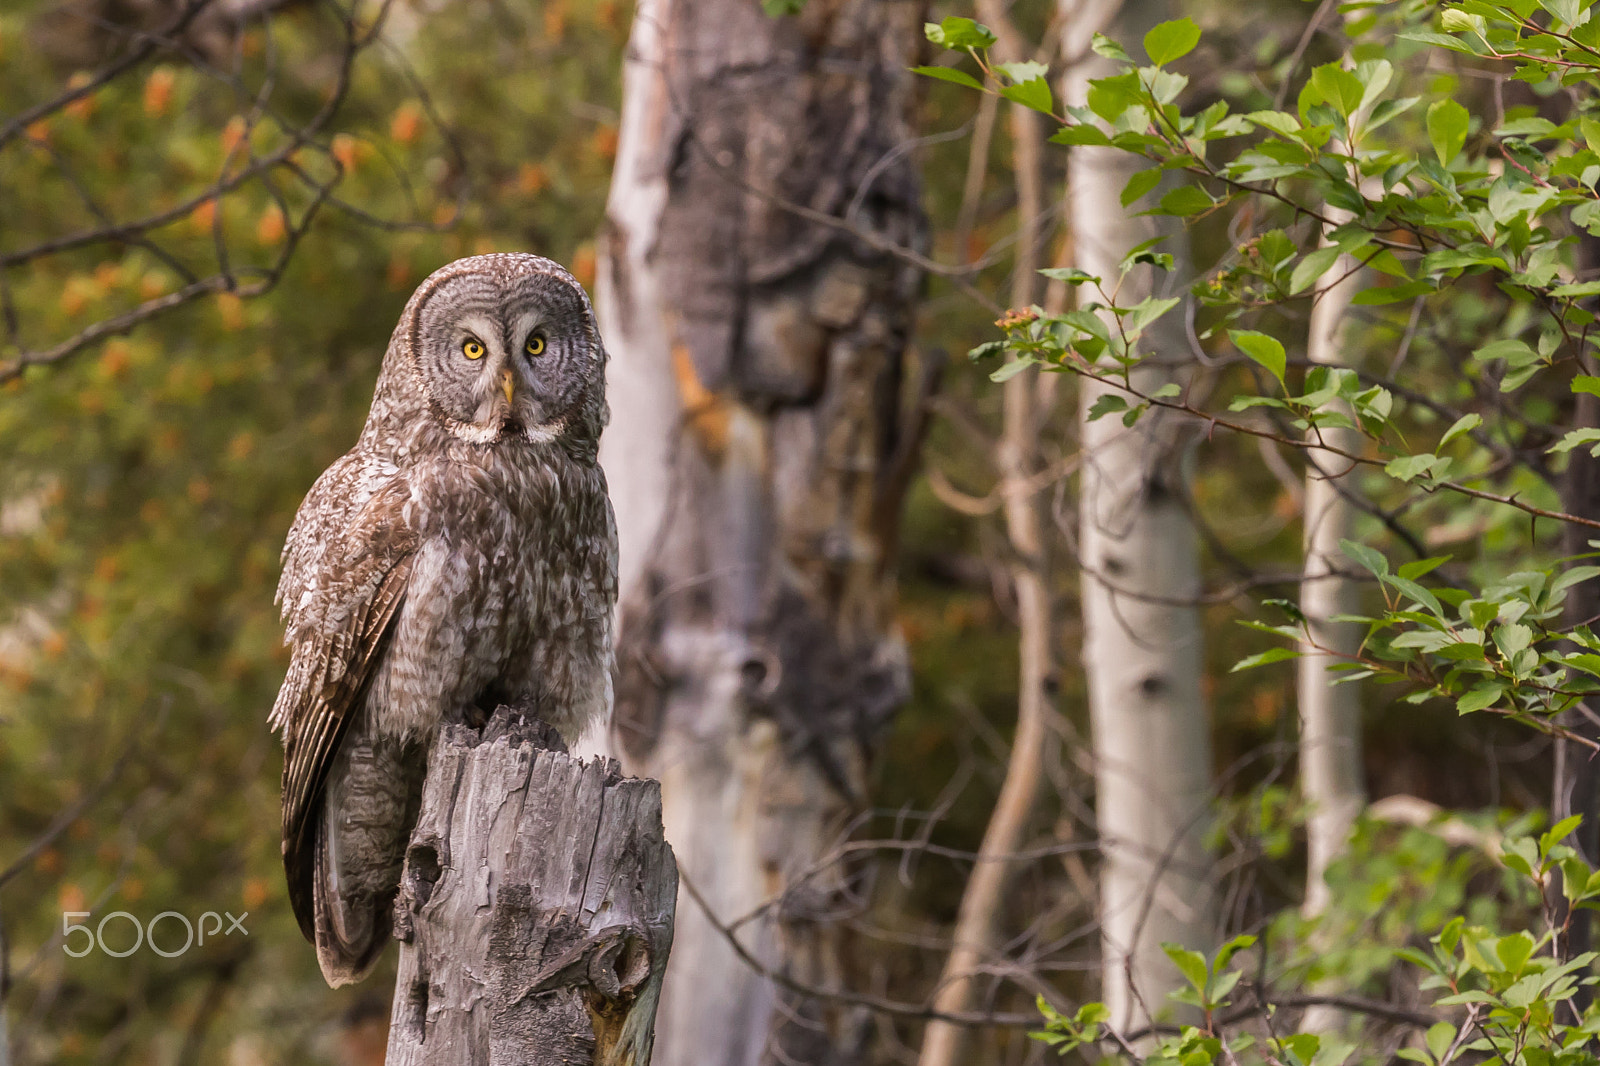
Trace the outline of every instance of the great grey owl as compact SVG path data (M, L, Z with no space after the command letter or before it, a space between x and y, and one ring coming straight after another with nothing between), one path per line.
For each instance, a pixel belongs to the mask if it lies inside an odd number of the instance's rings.
M421 794L428 746L441 721L508 703L529 707L570 741L611 708L612 612L616 597L617 533L596 449L608 412L604 394L605 353L587 296L566 269L537 255L501 254L460 259L428 277L409 300L389 343L368 418L357 445L317 479L288 533L279 596L293 658L270 719L284 740L283 855L291 904L331 986L365 977L390 937L392 903Z

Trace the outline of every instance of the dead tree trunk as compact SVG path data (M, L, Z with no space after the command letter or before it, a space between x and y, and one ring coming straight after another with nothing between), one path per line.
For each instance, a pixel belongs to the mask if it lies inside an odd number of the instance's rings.
M869 1031L862 1013L791 991L794 985L842 987L839 914L851 901L847 872L823 860L862 801L871 746L908 690L907 662L894 625L894 556L900 503L917 451L920 405L907 402L905 351L921 274L893 249L924 243L912 142L913 64L923 8L919 0L821 0L788 17L769 17L757 0L640 0L627 54L622 120L596 301L611 360L608 391L614 415L601 452L615 504L622 552L616 731L627 765L662 780L665 819L694 902L686 900L660 1019L661 1066L851 1062Z
M614 760L580 761L568 755L555 732L501 708L481 733L463 725L446 725L433 747L419 821L411 839L396 907L396 935L402 942L387 1056L388 1066L648 1066L655 1014L673 934L677 876L672 851L663 839L659 787L654 781L624 778Z

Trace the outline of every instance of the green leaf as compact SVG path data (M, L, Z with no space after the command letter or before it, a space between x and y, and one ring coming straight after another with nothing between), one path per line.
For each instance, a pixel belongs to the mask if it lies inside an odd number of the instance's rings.
M1538 353L1525 341L1514 338L1503 338L1473 350L1473 357L1478 360L1505 359L1510 367L1521 367L1537 362L1539 358Z
M1600 429L1590 428L1584 428L1566 433L1560 441L1550 447L1547 452L1557 454L1566 452L1578 447L1588 445L1595 445L1600 449Z
M1523 931L1499 938L1495 946L1495 952L1507 972L1514 974L1520 973L1531 956L1535 945L1532 936Z
M1580 374L1573 377L1570 390L1574 393L1585 393L1600 396L1600 377Z
M998 40L989 29L969 18L950 16L937 23L926 23L924 27L926 38L934 44L950 49L988 49Z
M1091 124L1079 123L1080 124L1065 125L1049 138L1051 143L1068 146L1090 145L1095 146L1107 146L1111 144L1110 136Z
M1162 197L1159 207L1161 213L1179 216L1190 216L1213 208L1217 204L1208 194L1196 186L1186 185L1171 190Z
M1399 576L1408 580L1416 580L1432 571L1450 560L1451 556L1441 556L1418 560L1413 560L1401 565L1396 571Z
M1285 647L1276 647L1266 651L1248 656L1238 661L1231 667L1230 672L1238 672L1282 661L1298 658L1299 654L1296 650Z
M1005 99L1045 114L1053 114L1053 99L1048 81L1043 76L1028 81L1003 87L999 90L999 94Z
M1475 413L1469 413L1458 418L1441 437L1436 450L1441 450L1455 438L1469 432L1482 424L1482 417Z
M1204 991L1209 972L1205 957L1199 952L1186 949L1180 945L1172 943L1161 943L1162 949L1173 962L1190 985L1198 991Z
M1195 48L1201 36L1199 27L1190 18L1186 18L1160 23L1145 34L1143 42L1145 50L1153 64L1160 66L1173 61L1187 54Z
M1330 270L1341 254L1338 246L1330 245L1315 250L1304 257L1296 266L1291 276L1289 291L1293 294L1297 294L1312 286Z
M1286 368L1286 352L1281 342L1266 334L1255 331L1229 329L1229 335L1234 344L1247 356L1265 368L1283 385Z
M1538 0L1540 7L1549 12L1562 22L1570 26L1577 23L1582 13L1590 5L1582 0Z
M1129 310L1124 319L1124 328L1130 332L1141 331L1154 321L1178 305L1182 300L1177 297L1164 298L1148 297Z
M1248 112L1244 117L1252 123L1294 140L1300 140L1303 131L1301 124L1295 116L1281 111L1264 111Z
M1093 36L1091 48L1094 52L1102 57L1125 63L1132 63L1131 58L1118 42L1100 33L1096 32Z
M1503 686L1496 684L1480 684L1456 700L1458 713L1465 714L1480 711L1493 706L1498 702L1503 694Z
M1531 645L1533 634L1531 628L1521 624L1510 624L1497 627L1494 631L1494 640L1502 655L1509 658Z
M1364 86L1354 74L1344 69L1337 61L1316 67L1312 73L1311 84L1324 101L1331 105L1343 116L1347 118L1359 108L1364 94Z
M1430 1027L1425 1036L1425 1043L1435 1062L1441 1062L1453 1043L1457 1034L1457 1029L1452 1023L1441 1021Z
M1085 283L1097 283L1102 279L1078 268L1046 268L1039 270L1040 274L1050 279L1062 281L1075 286Z
M983 86L976 78L965 72L954 68L941 66L921 66L911 68L912 72L940 80L975 89L982 90Z
M1435 285L1429 281L1420 279L1402 285L1364 289L1352 298L1352 304L1360 306L1373 306L1390 304L1407 300L1436 291Z
M1128 406L1126 399L1120 395L1112 393L1105 393L1096 398L1086 413L1086 421L1094 422L1108 414L1121 412L1127 410Z
M1126 184L1121 194L1121 203L1125 208L1152 190L1160 183L1163 172L1158 168L1138 172L1133 175Z
M1445 99L1436 102L1429 107L1426 121L1429 137L1441 165L1447 165L1461 150L1465 142L1470 122L1470 115L1464 106L1451 99Z
M1048 68L1045 64L1034 61L1022 61L997 64L995 68L1003 74L1012 82L1018 84L1048 77Z
M1381 577L1389 573L1388 560L1377 550L1350 540L1342 539L1340 543L1341 550L1349 557L1373 574Z
M1600 281L1589 281L1585 282L1562 285L1551 290L1551 295L1557 297L1571 297L1576 298L1600 294Z
M1020 355L1014 359L1005 363L990 375L990 380L995 383L1002 383L1031 367L1039 361L1030 356Z
M1425 474L1439 462L1439 457L1430 453L1423 453L1399 457L1388 462L1383 469L1390 476L1404 482L1409 482Z

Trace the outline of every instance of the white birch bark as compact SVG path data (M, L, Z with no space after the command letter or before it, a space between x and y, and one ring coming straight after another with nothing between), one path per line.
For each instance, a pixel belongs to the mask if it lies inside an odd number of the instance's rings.
M1212 891L1202 839L1211 793L1211 755L1207 711L1201 693L1202 639L1198 610L1190 603L1200 592L1197 535L1185 507L1179 425L1152 410L1129 429L1116 416L1081 422L1082 465L1079 526L1084 629L1083 648L1096 770L1096 814L1101 847L1102 994L1115 1025L1128 1027L1166 1010L1165 994L1180 983L1159 945L1167 940L1203 949L1214 935ZM1109 148L1077 147L1070 152L1067 207L1077 266L1114 284L1125 252L1162 231L1159 223L1121 206L1119 193L1141 165L1134 157ZM1110 5L1062 0L1064 55L1081 58L1068 69L1062 91L1069 106L1084 106L1088 81L1115 71L1086 47L1093 31L1105 32L1134 53L1146 29L1166 14L1156 0L1128 0L1108 19ZM1142 349L1172 361L1189 350L1180 307L1146 331ZM1117 302L1126 307L1168 285L1166 278L1141 267L1123 282ZM1170 367L1144 366L1133 372L1133 384L1146 394L1183 376ZM1106 388L1081 378L1084 416ZM1188 253L1179 233L1165 244L1183 269Z
M1309 807L1307 827L1308 857L1304 911L1311 916L1325 911L1331 895L1324 877L1329 863L1344 850L1353 824L1365 801L1360 748L1360 690L1356 684L1332 685L1338 674L1329 672L1329 666L1349 660L1359 646L1359 626L1331 621L1334 616L1359 613L1359 587L1350 579L1333 576L1347 567L1339 542L1351 536L1356 510L1339 492L1338 480L1349 472L1352 462L1325 448L1313 447L1306 450L1308 468L1304 491L1303 547L1304 555L1300 606L1307 619L1308 641L1301 644L1297 680L1300 727L1300 770L1302 790ZM1328 274L1334 281L1319 290L1310 319L1307 351L1310 362L1326 365L1344 364L1343 322L1359 283L1353 258L1343 255ZM1325 427L1308 438L1346 452L1360 452L1361 434L1352 428Z
M1332 895L1325 878L1328 867L1346 848L1353 825L1365 803L1362 766L1360 688L1355 684L1334 685L1339 675L1328 668L1349 659L1360 645L1359 626L1331 621L1338 615L1359 613L1360 590L1354 581L1336 575L1348 566L1339 543L1352 535L1357 510L1339 491L1339 480L1349 473L1353 463L1333 451L1359 452L1364 441L1354 428L1323 427L1307 438L1327 446L1306 449L1307 472L1303 495L1303 560L1300 607L1306 619L1307 639L1301 642L1297 669L1297 701L1300 731L1299 769L1302 793L1308 807L1306 891L1301 911L1310 918L1325 913ZM1361 286L1354 258L1341 255L1319 288L1307 328L1308 361L1324 365L1347 363L1343 331L1350 302ZM1304 1031L1324 1033L1338 1030L1343 1015L1334 1007L1310 1007L1300 1024ZM1342 222L1349 215L1329 207L1329 215ZM1338 992L1337 986L1319 985L1317 991ZM1348 404L1334 408L1349 416Z
M614 415L601 450L618 518L621 560L617 745L629 769L661 780L664 818L686 887L657 1025L656 1066L736 1066L766 1061L847 1063L862 1053L866 1017L785 989L771 974L824 988L841 986L837 928L828 919L845 886L841 869L807 872L826 854L861 801L868 751L907 689L906 658L893 626L893 553L900 500L920 433L898 403L918 274L880 247L922 243L913 159L893 152L909 135L913 52L920 35L921 5L901 0L808 4L799 16L774 20L753 0L641 0L628 49L619 147L597 288L600 325L612 358L608 388ZM786 205L846 221L875 240L802 217ZM729 942L733 936L758 965L748 965Z

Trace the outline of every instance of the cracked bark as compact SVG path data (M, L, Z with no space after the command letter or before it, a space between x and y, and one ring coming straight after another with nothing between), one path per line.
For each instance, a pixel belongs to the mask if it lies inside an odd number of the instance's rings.
M422 808L409 846L396 907L396 936L402 943L386 1062L391 1066L571 1066L648 1066L654 1019L672 939L677 878L672 852L663 839L657 783L624 777L614 760L580 761L567 754L555 732L502 706L481 732L463 725L445 725L432 749Z
M855 1062L872 1030L865 1012L782 989L743 963L721 927L738 923L739 944L762 964L805 986L843 987L840 915L859 888L839 866L812 872L862 804L869 760L884 726L907 693L908 669L894 622L894 554L900 505L921 436L921 405L904 398L930 388L937 374L905 354L921 275L881 245L924 246L912 141L913 60L921 35L921 0L819 0L792 17L769 18L756 0L640 0L627 53L622 117L596 305L611 357L608 392L614 416L600 451L616 507L622 559L616 740L627 766L661 779L666 823L684 874L707 904L685 903L661 1011L657 1063L673 1066Z

